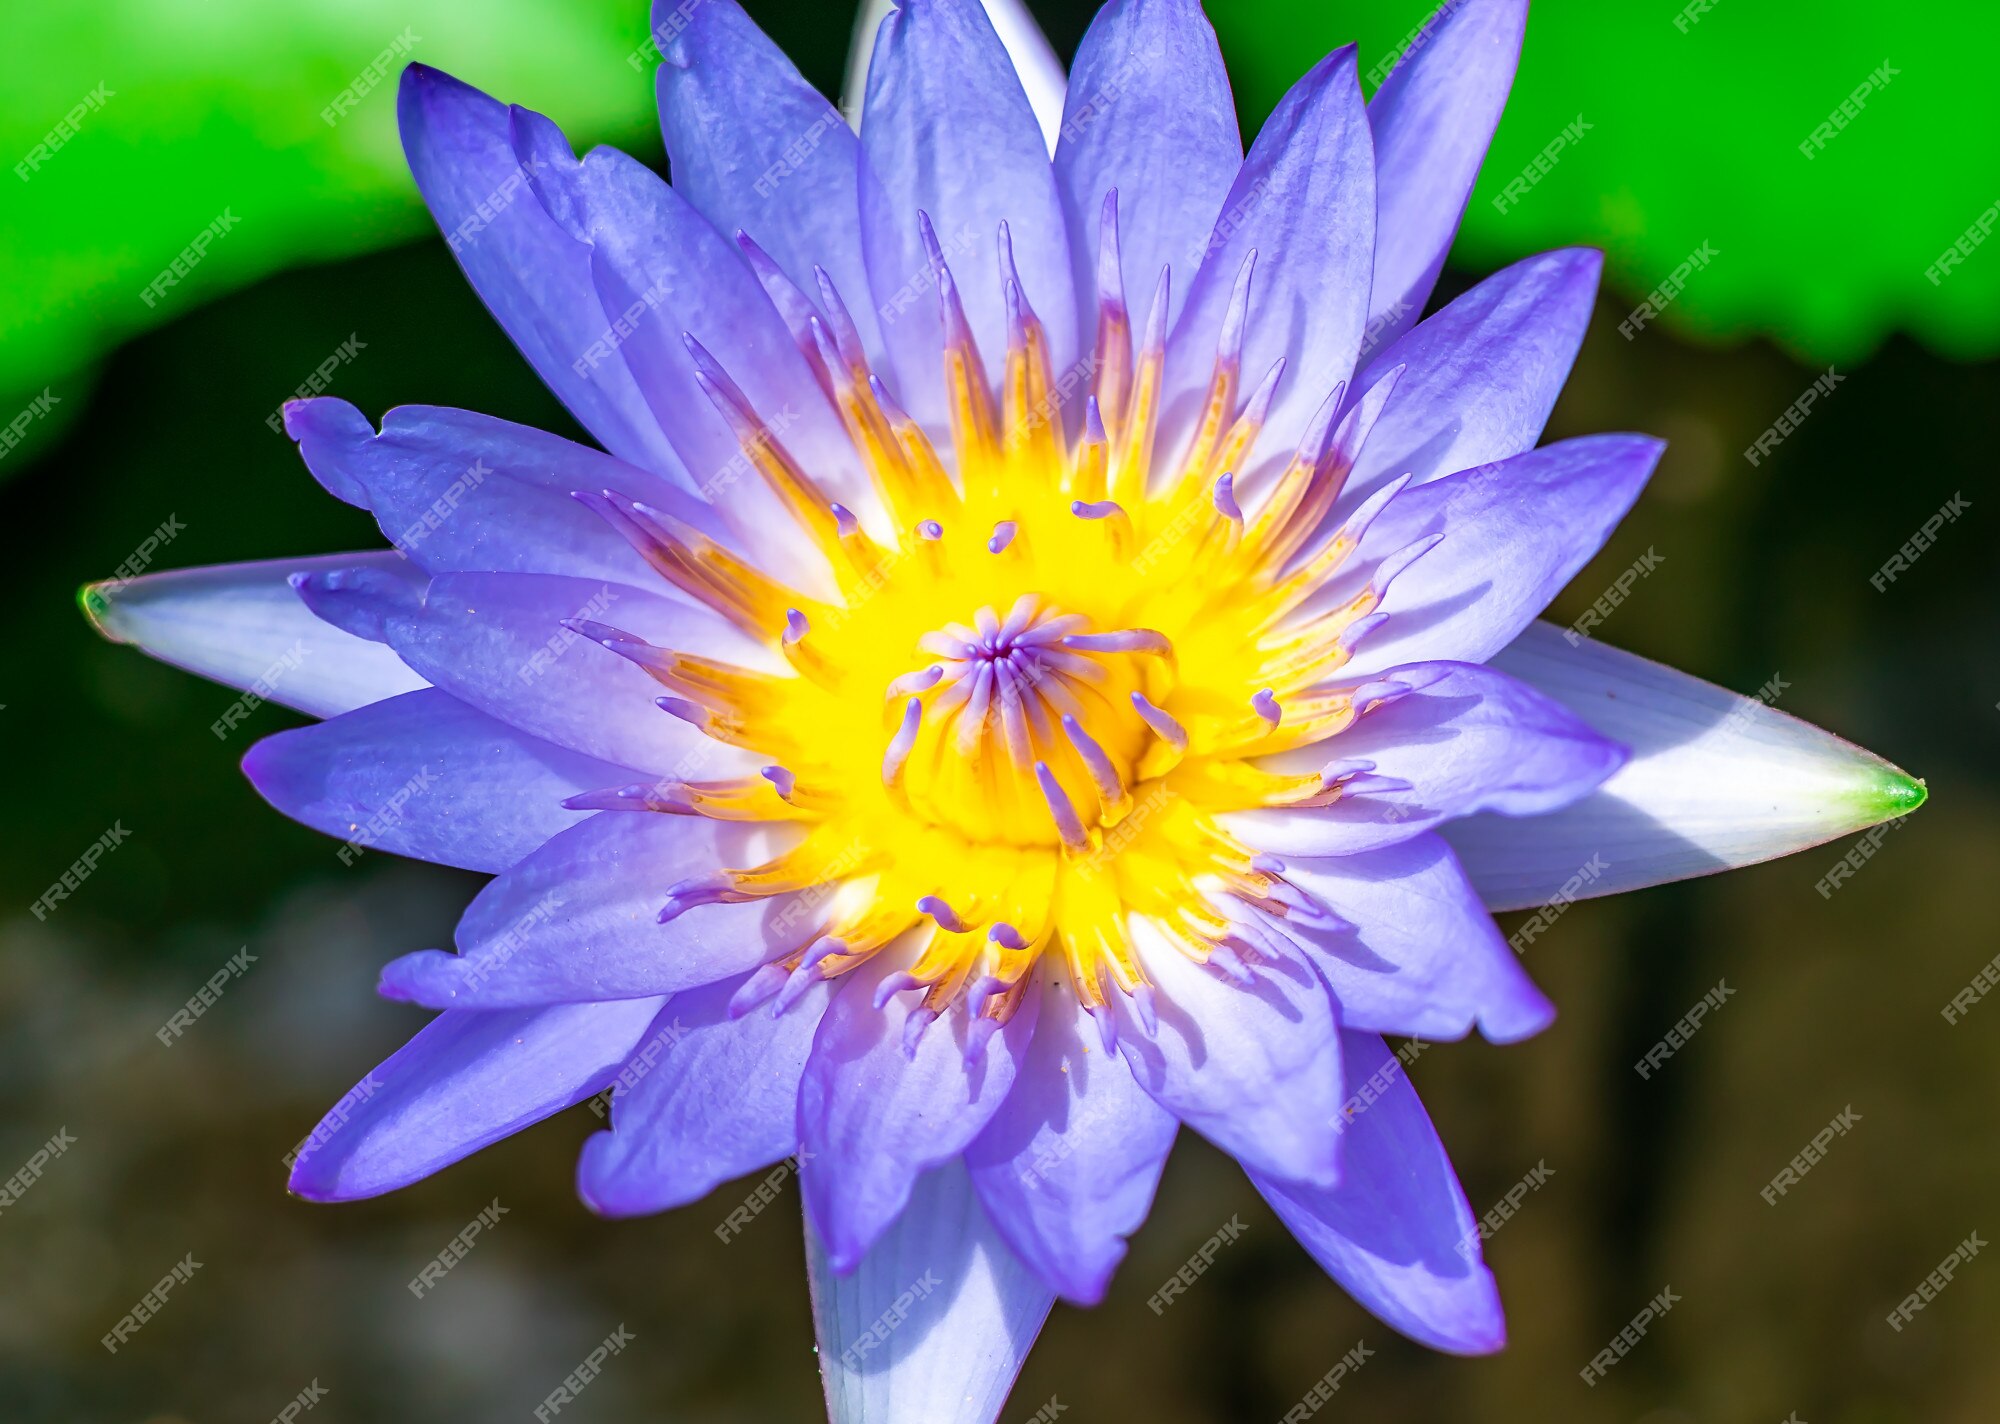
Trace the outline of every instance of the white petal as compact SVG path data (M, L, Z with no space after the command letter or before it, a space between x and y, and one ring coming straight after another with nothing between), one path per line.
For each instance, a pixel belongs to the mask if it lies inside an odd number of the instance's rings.
M1068 76L1049 42L1023 0L983 0L989 19L1011 58L1039 122L1051 154L1055 151L1063 116ZM894 0L865 0L857 16L841 108L852 126L858 127L876 35L884 18L897 6Z
M978 1203L962 1161L956 1159L920 1178L904 1213L849 1276L836 1277L808 1222L807 1253L821 1368L831 1424L993 1424L1053 1303L1054 1294L1003 1244Z
M1769 860L1908 814L1926 799L1924 783L1862 748L1769 706L1615 648L1536 622L1490 663L1561 702L1601 733L1631 747L1633 759L1594 793L1563 811L1531 819L1469 818L1443 830L1490 908L1509 909L1619 892Z
M186 569L87 586L80 596L85 612L108 639L134 645L162 661L241 690L257 685L263 698L318 717L329 717L430 685L384 645L357 637L315 617L288 582L292 573L367 566L393 572L411 568L398 554L373 552Z

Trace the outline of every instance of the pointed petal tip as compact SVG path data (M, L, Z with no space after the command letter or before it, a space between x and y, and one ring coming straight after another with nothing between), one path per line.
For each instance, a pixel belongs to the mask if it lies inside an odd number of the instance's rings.
M336 1204L344 1200L339 1193L314 1186L302 1179L302 1168L295 1167L287 1178L286 1191L290 1197L316 1205Z
M1771 861L1901 819L1926 803L1928 784L1872 752L1771 705L1784 682L1750 698L1587 638L1570 645L1563 630L1536 622L1492 664L1562 702L1602 734L1634 747L1632 759L1590 797L1548 817L1505 825L1484 816L1453 824L1445 834L1492 909L1527 909L1541 906L1600 851L1607 862L1582 891L1585 896L1606 895Z
M1495 1286L1490 1313L1464 1322L1461 1327L1450 1331L1434 1330L1421 1333L1409 1332L1412 1338L1442 1353L1464 1357L1479 1357L1500 1353L1507 1345L1507 1327Z
M76 598L79 609L98 634L114 643L124 643L130 641L118 631L112 619L112 593L115 589L116 580L102 580L83 584L77 589Z
M1929 793L1926 779L1915 777L1887 762L1881 762L1867 785L1857 794L1861 809L1872 818L1870 824L1900 819L1916 811L1927 802Z
M350 1181L344 1185L338 1156L320 1152L301 1152L289 1168L286 1185L288 1195L315 1205L330 1205L362 1200L383 1194L384 1188L378 1186L372 1189L358 1188Z
M399 100L403 103L427 103L435 97L459 91L469 94L481 94L477 90L445 71L421 62L412 62L402 70L399 80Z
M1578 245L1552 249L1543 254L1543 259L1553 264L1573 266L1581 272L1588 272L1594 275L1601 273L1605 260L1605 251L1597 246Z
M378 975L377 994L384 999L436 1008L449 1007L448 1003L439 1002L439 974L430 971L440 969L449 976L451 966L458 962L459 956L441 950L427 949L404 955L384 965ZM448 990L444 997L451 997Z

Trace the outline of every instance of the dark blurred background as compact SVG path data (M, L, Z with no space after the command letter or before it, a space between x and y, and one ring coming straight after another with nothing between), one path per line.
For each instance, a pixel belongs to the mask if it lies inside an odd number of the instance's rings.
M1480 1212L1540 1164L1550 1173L1487 1246L1510 1310L1512 1346L1492 1360L1448 1360L1394 1338L1319 1274L1228 1161L1188 1134L1107 1304L1055 1313L1003 1419L1026 1421L1055 1400L1073 1423L1277 1420L1360 1339L1377 1351L1321 1415L1424 1423L1988 1420L2000 1398L2000 1262L1979 1255L1900 1333L1884 1317L1971 1232L2000 1234L2000 1005L1940 1013L2000 949L2000 648L1989 478L2000 421L2000 243L1934 284L1923 273L2000 194L1993 126L1960 76L1994 56L1991 11L1884 18L1858 6L1776 7L1721 0L1683 26L1673 3L1613 7L1538 4L1520 86L1440 301L1522 251L1580 240L1609 249L1607 293L1549 436L1625 428L1668 436L1669 455L1630 520L1554 611L1566 620L1647 549L1663 561L1599 631L1606 639L1749 694L1780 680L1778 703L1927 777L1932 801L1831 900L1813 888L1846 847L1573 909L1526 954L1563 1017L1527 1045L1439 1047L1412 1069ZM0 249L17 259L0 314L0 427L51 394L0 463L0 748L0 1180L62 1130L76 1141L0 1214L0 1420L265 1421L318 1381L314 1423L522 1418L620 1321L636 1341L565 1415L589 1421L813 1419L820 1409L794 1200L725 1245L712 1232L740 1191L655 1220L600 1223L572 1193L574 1151L599 1120L579 1108L389 1199L329 1209L287 1198L281 1157L423 1017L372 994L381 961L447 937L477 878L373 855L344 868L332 843L271 813L236 770L248 744L297 720L270 706L224 741L208 730L236 695L96 639L73 600L170 517L182 526L157 568L377 545L371 524L321 493L264 418L344 339L366 343L330 387L374 415L400 402L454 404L576 434L465 285L394 161L393 74L334 125L319 110L402 32L418 57L660 163L636 4L253 6L156 2L24 16L0 159L27 153L101 81L110 92L26 179L0 174ZM1422 7L1248 0L1215 12L1249 127L1327 46L1359 35L1363 73L1409 32ZM852 16L841 3L748 5L826 90L837 91ZM1513 214L1487 201L1582 107L1597 127ZM135 294L226 203L243 223L153 312ZM1639 300L1705 239L1720 253L1661 322L1628 340L1617 329ZM45 924L25 907L115 821L131 836ZM202 1267L115 1357L97 1342L152 1284L190 1253ZM1146 1300L1233 1213L1250 1228L1164 1316ZM1911 571L1878 593L1868 577L1955 492L1971 505ZM1796 148L1885 55L1903 71L1813 160ZM494 1198L509 1214L421 1300L405 1284ZM1577 1372L1663 1288L1681 1301L1593 1388ZM1775 1206L1759 1190L1846 1106L1860 1122ZM1741 453L1831 364L1846 380L1756 466ZM154 1031L241 949L256 961L171 1048ZM1736 994L1649 1079L1632 1065L1721 980ZM1091 7L1034 6L1066 56Z

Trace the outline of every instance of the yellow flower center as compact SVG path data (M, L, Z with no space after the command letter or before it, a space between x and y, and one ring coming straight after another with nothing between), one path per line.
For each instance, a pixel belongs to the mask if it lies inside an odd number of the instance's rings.
M662 704L716 738L770 758L762 779L675 786L662 803L697 815L797 823L797 839L773 860L671 888L665 919L699 902L798 894L817 908L768 986L839 974L895 943L909 950L897 987L926 987L929 1015L965 998L974 1016L1003 1019L1043 953L1059 955L1084 1006L1145 988L1127 922L1138 915L1197 961L1226 953L1238 930L1215 902L1222 895L1283 913L1276 870L1226 833L1216 815L1237 809L1328 804L1363 763L1281 775L1258 759L1324 740L1352 722L1372 694L1331 680L1381 597L1373 584L1333 604L1315 598L1355 545L1366 511L1329 539L1319 532L1338 496L1357 439L1322 424L1245 517L1231 475L1255 442L1278 373L1244 400L1228 335L1188 448L1162 470L1154 448L1165 357L1160 309L1136 356L1121 304L1107 304L1090 373L1094 391L1079 438L1065 438L1042 329L1012 288L1013 335L996 403L946 276L946 368L956 473L868 370L855 342L822 337L822 367L881 497L883 540L826 495L724 381L710 383L749 458L831 563L839 595L822 601L786 587L664 516L627 505L621 528L669 579L779 649L795 676L768 675L656 650L646 666L674 694Z

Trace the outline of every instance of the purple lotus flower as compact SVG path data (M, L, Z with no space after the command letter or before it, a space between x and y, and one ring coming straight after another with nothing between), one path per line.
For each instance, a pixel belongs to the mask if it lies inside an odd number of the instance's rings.
M1527 0L1453 0L1365 107L1350 48L1312 69L1243 154L1217 44L1196 0L1114 0L1096 18L1066 82L1020 9L995 3L1023 66L974 0L907 0L875 36L857 137L731 0L661 3L659 98L675 185L612 150L577 158L553 123L420 66L404 74L400 119L415 179L479 294L602 451L456 409L401 407L376 428L344 401L298 401L285 417L315 478L376 517L395 550L187 571L96 589L89 604L111 637L326 720L258 743L244 768L277 809L350 843L490 873L449 951L421 950L384 969L383 993L444 1011L307 1138L291 1188L327 1202L386 1193L610 1087L612 1125L585 1146L578 1190L603 1215L655 1212L797 1160L830 1410L838 1420L990 1421L1054 1298L1100 1300L1183 1123L1235 1156L1308 1252L1383 1321L1443 1351L1498 1349L1502 1309L1453 1169L1385 1036L1524 1038L1554 1016L1488 912L1640 886L1778 855L1915 808L1923 789L1890 765L1765 707L1533 621L1633 504L1662 447L1632 434L1535 445L1589 320L1600 259L1577 249L1521 261L1419 322L1514 74Z

